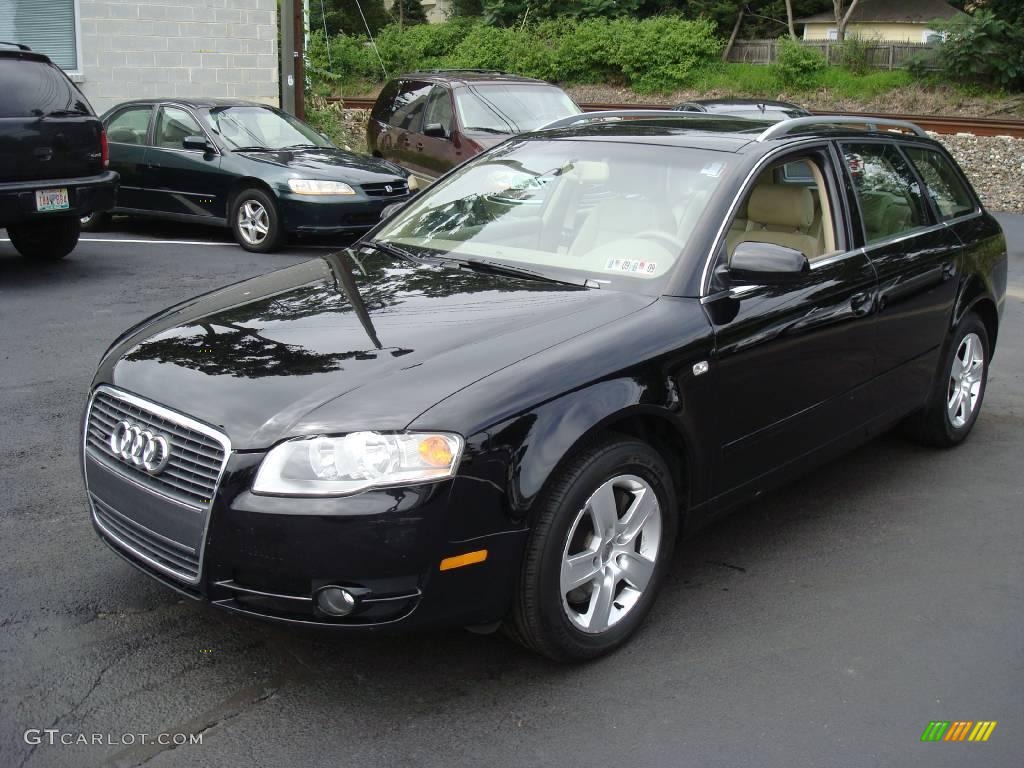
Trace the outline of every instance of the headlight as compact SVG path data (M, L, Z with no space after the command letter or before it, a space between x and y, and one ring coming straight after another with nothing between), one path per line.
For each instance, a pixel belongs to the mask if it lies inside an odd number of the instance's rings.
M452 476L457 468L463 446L462 436L446 433L410 433L388 434L373 432L356 432L340 437L319 437L290 440L273 448L261 463L253 484L253 492L265 494L304 495L316 496L353 494L370 488L431 481Z
M354 195L355 191L351 186L343 182L311 179L297 179L293 178L288 180L288 185L292 192L303 195Z

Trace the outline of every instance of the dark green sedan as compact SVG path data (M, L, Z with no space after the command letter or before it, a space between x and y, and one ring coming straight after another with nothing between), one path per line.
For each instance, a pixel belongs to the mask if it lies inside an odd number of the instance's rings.
M289 234L361 233L377 223L382 209L411 195L409 173L391 162L340 149L311 127L274 107L250 102L222 99L147 99L123 103L109 110L102 119L108 137L111 169L120 172L121 184L116 206L111 213L148 216L231 227L238 244L249 251L268 252L281 246ZM109 213L99 213L83 218L83 227L94 230L103 226Z

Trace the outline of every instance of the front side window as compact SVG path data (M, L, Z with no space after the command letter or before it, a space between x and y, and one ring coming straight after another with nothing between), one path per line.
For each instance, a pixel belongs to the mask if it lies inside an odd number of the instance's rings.
M519 133L535 130L555 120L580 113L579 107L559 88L543 85L501 84L487 84L461 88L456 91L456 104L462 126L467 131L478 131L494 133Z
M514 141L493 150L425 191L379 231L377 238L419 257L498 262L577 282L589 279L614 288L652 293L665 282L700 220L715 189L732 168L730 154L697 149L562 140L556 141Z
M938 210L941 220L948 220L974 211L976 205L973 198L947 158L937 151L914 147L905 147L904 150L924 181L929 195Z
M447 89L439 86L435 86L428 102L423 121L423 126L438 125L443 129L446 135L450 135L453 115L450 95Z
M177 107L162 107L157 118L155 145L163 148L182 149L184 139L191 136L204 136L203 132L199 125L189 112Z
M115 143L142 145L147 143L147 131L152 110L150 106L128 108L118 113L106 124L106 129L108 140Z
M306 147L331 147L331 143L308 125L289 115L268 108L252 106L214 108L204 115L205 123L220 137L229 150L256 149L284 149Z
M871 244L904 234L929 224L921 189L911 170L896 146L889 144L867 143L863 144L843 144L843 151L859 204L867 243Z

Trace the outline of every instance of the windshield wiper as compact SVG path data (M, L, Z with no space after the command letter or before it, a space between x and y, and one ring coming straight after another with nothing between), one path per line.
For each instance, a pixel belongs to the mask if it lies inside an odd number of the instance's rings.
M596 284L591 285L591 281L585 280L578 282L556 278L537 271L500 262L477 258L460 259L447 256L439 256L441 260L453 262L478 272L531 279L558 284L587 287L595 287Z
M299 144L289 145L282 148L283 149L296 149L313 148L318 149L327 148L320 145L309 143L304 144Z
M236 147L230 149L234 152L247 151L278 151L276 148L259 145L255 145L251 146Z
M385 241L375 240L368 240L361 244L377 250L388 255L405 259L420 264L422 260L408 251L402 248Z
M502 129L498 129L489 127L478 126L474 126L465 128L464 130L469 131L477 131L490 133L503 135L514 132Z

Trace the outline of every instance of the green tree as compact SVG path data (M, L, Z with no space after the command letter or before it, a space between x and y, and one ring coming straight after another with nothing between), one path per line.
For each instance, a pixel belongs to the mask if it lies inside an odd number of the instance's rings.
M310 31L323 31L326 23L327 35L345 34L358 37L366 35L366 27L355 3L351 0L310 0ZM361 6L371 33L375 35L384 26L391 21L384 8L383 0L360 0Z

